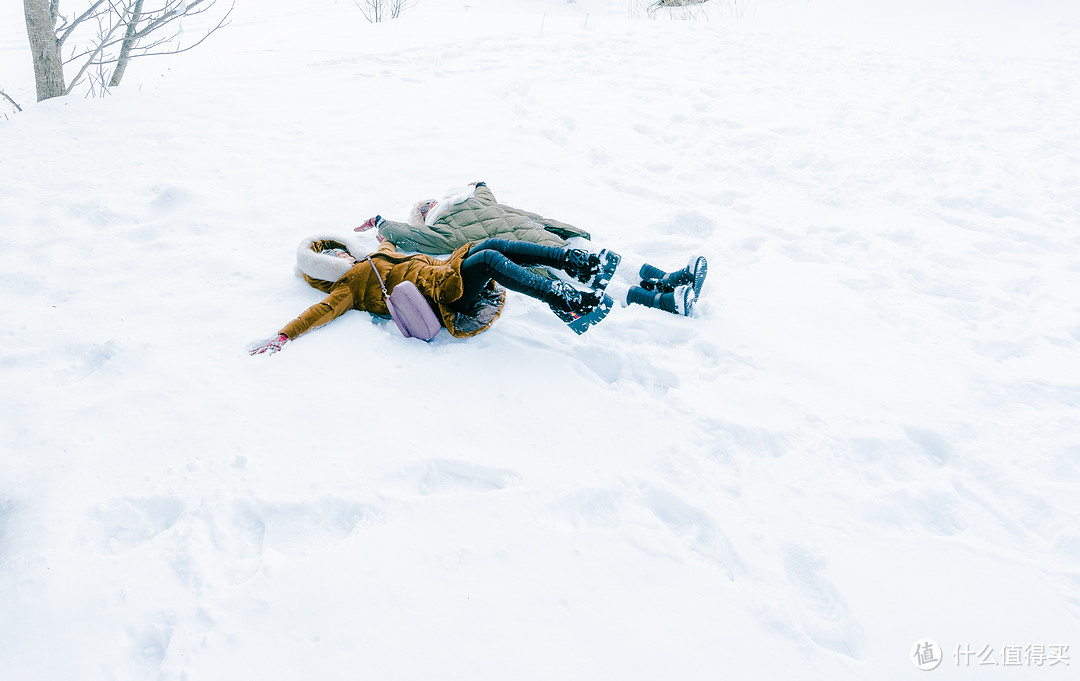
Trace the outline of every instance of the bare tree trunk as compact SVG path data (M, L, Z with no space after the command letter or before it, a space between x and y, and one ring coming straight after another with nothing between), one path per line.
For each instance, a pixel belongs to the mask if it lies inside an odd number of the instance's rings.
M81 83L90 70L91 93L119 85L131 60L139 57L178 53L191 50L227 24L235 4L234 0L219 21L194 42L183 46L180 34L168 34L166 27L187 17L203 14L216 5L217 0L86 0L87 8L75 18L61 17L59 10L60 0L23 0L25 18L37 84L38 101L66 94ZM96 37L79 36L75 33L81 26L92 26L95 21L98 29ZM65 86L64 64L81 64L69 84ZM62 57L61 48L71 47L67 61ZM110 75L106 75L109 64L116 64ZM67 42L70 37L78 44L72 48Z
M142 17L142 8L145 0L137 0L128 19L127 27L115 68L109 83L109 87L119 86L129 61L131 51L137 40L137 26Z
M60 44L55 31L58 8L58 0L24 0L24 13L28 36L32 54L36 82L37 100L40 101L65 94L66 88L64 83L63 62L60 50Z

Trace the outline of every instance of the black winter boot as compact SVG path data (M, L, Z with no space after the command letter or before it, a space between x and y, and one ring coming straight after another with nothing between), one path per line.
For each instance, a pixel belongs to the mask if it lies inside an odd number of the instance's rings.
M671 273L666 272L648 264L644 264L639 271L643 287L649 290L660 292L673 292L678 286L689 285L693 288L695 297L699 296L708 271L707 259L703 256L697 256L692 258L684 268Z
M550 285L550 291L544 298L554 313L579 335L604 319L613 306L614 301L602 291L590 290L583 291L563 281L552 281Z
M606 288L619 264L621 257L618 253L605 249L596 254L580 249L566 249L565 254L565 264L563 269L571 276L588 286L601 291Z
M636 304L659 309L674 314L690 317L696 298L693 287L689 285L680 285L669 291L654 291L641 287L631 287L627 294L627 304Z

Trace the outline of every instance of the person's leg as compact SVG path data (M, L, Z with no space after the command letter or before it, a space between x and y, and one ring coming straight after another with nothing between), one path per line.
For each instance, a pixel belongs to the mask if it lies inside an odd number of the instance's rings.
M683 268L674 272L667 272L649 264L643 264L639 271L641 286L649 290L660 292L671 292L679 286L688 285L692 286L695 296L699 296L707 273L707 259L703 256L696 256L691 258L688 264Z
M496 238L489 238L477 243L471 248L467 257L471 257L483 250L495 251L507 257L511 262L524 266L530 266L541 265L560 269L565 265L567 256L567 249L551 246L546 246L528 242Z
M458 313L467 313L473 308L489 281L494 280L509 289L529 296L547 303L554 313L579 334L604 318L611 307L612 300L601 291L578 289L564 281L547 279L510 260L507 256L495 249L486 248L472 250L462 263L463 295L449 306Z
M572 277L593 288L605 288L621 259L618 254L606 249L594 254L584 250L541 245L529 242L492 238L480 242L473 246L469 253L470 257L482 250L493 250L501 253L514 263L525 266L546 266L562 270Z
M630 288L626 296L626 304L635 304L658 309L682 316L690 316L697 297L691 285L676 286L673 290L658 291L636 286Z
M492 248L479 248L474 246L462 263L460 271L463 282L463 295L449 306L456 311L463 312L470 310L489 281L493 279L507 288L541 300L549 293L551 281L512 261L499 250ZM490 239L480 243L496 242L504 240Z

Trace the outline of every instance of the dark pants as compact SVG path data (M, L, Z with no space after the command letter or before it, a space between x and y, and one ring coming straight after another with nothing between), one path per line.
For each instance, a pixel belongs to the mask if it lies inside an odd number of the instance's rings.
M538 245L533 243L500 239L487 239L473 246L463 261L460 269L464 291L462 296L449 306L456 311L465 312L471 309L490 280L494 280L509 289L546 302L551 292L551 280L531 271L526 267L539 265L560 268L565 264L565 252L562 248Z

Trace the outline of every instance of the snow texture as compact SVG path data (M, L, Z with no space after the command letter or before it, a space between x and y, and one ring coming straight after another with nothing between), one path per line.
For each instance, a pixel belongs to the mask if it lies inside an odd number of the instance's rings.
M1073 2L710 1L696 20L639 13L631 0L423 0L397 20L369 25L351 1L238 0L232 24L191 53L133 62L123 85L101 100L74 95L37 104L19 3L0 7L0 87L23 106L0 119L0 679L268 679L900 679L917 675L910 646L924 636L940 644L944 659L934 678L995 677L953 652L990 645L1001 668L1005 646L1080 646L1080 11ZM404 340L392 324L356 311L266 357L243 352L322 297L294 276L295 243L309 233L345 235L374 213L403 221L414 202L481 179L505 202L583 227L630 262L676 269L697 253L709 257L710 276L692 319L626 306L579 338L539 302L511 293L503 318L475 339ZM1066 679L1080 660L1056 661L1004 670L1010 678Z

